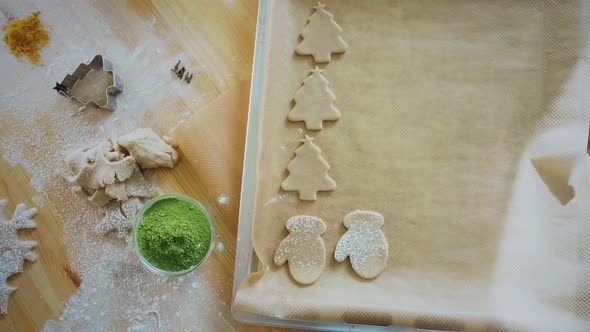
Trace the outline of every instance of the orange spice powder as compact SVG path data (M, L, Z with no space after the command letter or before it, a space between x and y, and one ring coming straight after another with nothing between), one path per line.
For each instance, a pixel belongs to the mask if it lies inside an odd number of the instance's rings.
M37 11L32 14L27 18L19 20L14 20L2 28L6 33L3 39L9 48L11 53L17 58L21 58L23 56L27 56L33 64L37 65L40 64L40 56L39 52L49 41L49 36L38 17L41 12Z

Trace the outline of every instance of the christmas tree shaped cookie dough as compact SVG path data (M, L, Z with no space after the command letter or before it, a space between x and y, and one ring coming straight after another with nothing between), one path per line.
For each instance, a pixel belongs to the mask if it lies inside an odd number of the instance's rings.
M24 260L35 261L38 256L32 251L38 244L34 241L20 241L18 235L18 230L35 228L36 225L33 219L38 210L34 208L27 210L25 204L19 204L16 208L13 217L10 221L6 220L5 215L5 211L7 204L7 200L0 200L0 314L7 314L9 296L17 289L7 285L7 279L12 275L22 271Z
M281 183L281 188L286 191L298 191L300 200L317 200L317 191L330 191L336 188L336 183L329 177L328 172L330 168L329 164L322 158L320 148L312 142L314 139L306 135L305 139L302 140L303 144L295 151L295 158L288 164L287 169L290 175Z
M322 74L322 70L317 67L311 70L312 74L305 79L302 86L298 89L294 97L295 106L288 114L288 120L296 122L304 120L307 130L321 130L323 127L323 121L334 121L340 119L340 113L333 104L335 97L333 93L329 88L329 82Z
M383 215L370 211L355 211L345 216L343 224L348 230L341 238L338 242L335 252L335 260L342 263L349 256L354 271L360 276L364 278L373 278L377 276L385 269L388 257L388 243L383 233L380 228L384 223Z
M347 43L340 36L342 29L335 21L332 14L325 10L325 5L319 3L314 7L315 11L309 18L308 23L302 30L301 35L303 39L299 45L295 49L296 53L300 55L312 55L316 63L324 63L331 62L331 53L342 53L346 51L348 47Z
M279 244L274 256L274 263L278 266L283 265L288 260L289 269L290 273L295 280L302 284L310 284L314 282L319 278L325 267L326 255L325 245L321 236L326 230L326 224L320 219L312 216L300 215L289 218L286 226L290 234Z

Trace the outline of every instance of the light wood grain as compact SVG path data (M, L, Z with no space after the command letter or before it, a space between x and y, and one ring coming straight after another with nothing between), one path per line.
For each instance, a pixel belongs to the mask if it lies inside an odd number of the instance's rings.
M45 320L59 318L65 307L65 302L77 289L75 277L71 278L67 255L62 242L62 222L56 217L50 203L44 207L38 208L39 212L35 218L37 225L36 231L20 231L21 239L37 241L38 245L37 253L39 257L35 263L25 262L23 272L8 279L9 284L17 288L9 301L9 315L0 317L0 331L33 331L42 328ZM0 165L0 197L8 199L8 216L11 216L17 203L25 203L28 208L35 206L31 199L38 193L28 185L30 175L21 167L12 167L2 161Z
M243 145L247 105L256 24L257 0L237 0L231 1L203 0L157 1L137 0L128 2L114 1L89 2L118 30L125 31L125 39L131 46L142 38L141 31L127 22L126 17L132 14L147 19L155 18L158 32L175 42L170 51L184 51L190 64L206 66L209 70L196 79L193 88L198 91L209 91L204 104L211 103L226 93L234 93L232 89L243 95L241 118L237 120L239 129L234 135L234 149ZM38 227L35 231L21 231L21 238L38 241L38 261L25 263L24 272L10 278L8 283L19 288L10 299L8 315L0 316L0 331L36 331L42 329L47 319L59 319L69 298L75 293L81 280L76 274L70 271L67 254L63 242L63 223L56 216L55 206L64 203L54 201L49 197L45 197L45 205L40 207L36 220ZM180 192L193 196L205 204L215 220L219 240L225 244L225 250L214 254L209 265L230 285L233 277L237 221L237 213L242 160L241 152L235 153L231 186L235 192L230 207L221 207L215 202L216 196L199 178L198 166L183 156L182 146L180 162L174 170L152 171L149 176L156 179L160 187L166 192ZM32 198L40 194L30 186L31 176L22 166L13 167L0 158L0 198L7 198L9 202L8 209L11 214L17 203L24 203L29 207L35 206ZM149 114L144 121L157 129L170 129L178 119L178 114L189 106L181 102L166 104L171 117L156 122ZM229 306L232 292L231 287L226 287L216 295ZM282 329L242 326L243 331L278 331ZM82 23L85 17L68 17L72 23ZM52 35L52 43L61 37Z

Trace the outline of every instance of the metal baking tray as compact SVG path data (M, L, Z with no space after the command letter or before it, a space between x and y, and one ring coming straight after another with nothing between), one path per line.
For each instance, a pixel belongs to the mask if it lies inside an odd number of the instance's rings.
M256 188L256 173L259 142L259 119L261 108L261 101L265 47L269 47L265 40L268 35L266 22L268 13L267 8L268 4L267 0L260 0L259 4L252 76L245 150L238 229L237 234L236 253L232 300L232 314L237 321L247 324L329 331L367 331L376 332L393 331L397 332L408 331L416 331L412 328L361 325L356 325L339 322L287 320L246 312L236 309L233 304L237 290L248 274L258 271L259 261L253 248L251 238Z

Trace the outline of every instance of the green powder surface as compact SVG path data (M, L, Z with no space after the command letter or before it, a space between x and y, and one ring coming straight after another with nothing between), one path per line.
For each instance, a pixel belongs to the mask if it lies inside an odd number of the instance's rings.
M211 231L208 219L202 209L187 201L176 198L166 198L156 202L145 211L139 222L136 237L138 248L142 256L155 267L161 270L172 272L186 270L196 265L203 260L209 249L211 238Z

